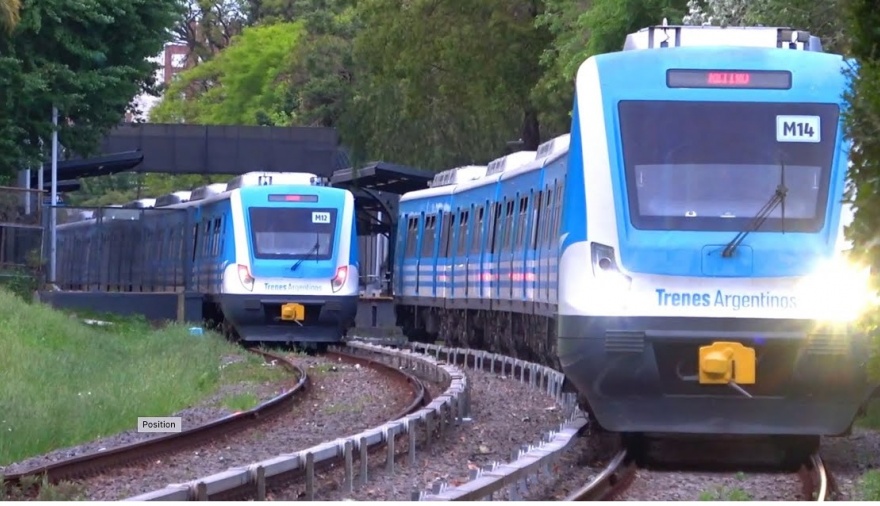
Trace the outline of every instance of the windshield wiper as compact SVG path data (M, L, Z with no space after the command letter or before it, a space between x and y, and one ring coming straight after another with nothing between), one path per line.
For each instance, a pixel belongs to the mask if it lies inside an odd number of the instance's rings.
M755 216L746 229L738 233L726 246L722 253L722 257L728 258L732 257L736 249L746 237L750 233L759 229L777 206L782 205L782 220L781 225L782 231L784 234L785 212L785 200L789 189L785 185L785 167L784 163L780 163L781 169L781 180L774 193L770 199Z
M291 267L291 271L295 271L302 263L304 261L309 258L313 255L317 255L320 249L320 240L316 239L315 245L307 252L305 256L298 259L296 263Z

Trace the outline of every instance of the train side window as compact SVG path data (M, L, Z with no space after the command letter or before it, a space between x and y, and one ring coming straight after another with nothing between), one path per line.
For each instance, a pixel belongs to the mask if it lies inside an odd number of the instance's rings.
M448 212L447 215L448 226L447 243L445 249L447 258L453 256L453 233L455 229L456 223L456 218L457 214L454 212Z
M548 245L550 244L550 240L553 214L554 200L554 192L552 188L547 188L547 200L545 204L545 211L546 211L543 229L542 240L543 244Z
M529 197L520 197L519 202L519 218L516 219L516 248L517 252L525 247L526 233L527 232L526 225L526 214L529 207Z
M441 220L441 231L439 252L438 257L448 257L448 248L450 228L450 212L440 214Z
M422 246L421 257L427 257L432 256L435 242L435 225L436 215L427 215L424 219L424 230L422 236Z
M199 229L198 224L193 226L193 232L192 255L192 260L195 261L197 254L197 250L199 235Z
M506 206L507 202L505 197L501 202L497 203L497 228L496 241L494 247L495 252L499 253L503 250L506 228L507 219L506 212Z
M476 216L477 216L474 227L474 237L471 243L471 253L478 253L481 251L484 225L484 207L481 206L476 209Z
M408 221L406 238L405 257L414 257L416 253L416 240L415 242L416 235L417 223L417 219L413 217L409 217Z
M558 238L561 228L561 222L562 200L563 194L564 184L561 180L557 185L557 197L555 217L555 221L554 232Z
M216 229L218 238L216 251L215 256L219 256L223 251L223 247L225 244L224 238L225 240L224 227L224 221L222 216L216 220L215 229Z
M203 223L203 236L204 238L201 250L202 252L202 257L208 257L209 252L211 247L213 238L211 232L210 223L210 219L206 218Z
M530 243L532 251L537 249L539 235L538 232L541 216L542 196L543 192L539 191L532 200L532 223Z
M466 246L467 242L467 228L468 224L469 212L467 211L462 211L460 214L458 242L456 252L457 250L457 256L464 256L467 250Z
M500 218L501 214L501 205L495 201L492 205L493 214L492 215L492 220L490 228L490 239L491 243L489 249L489 251L493 254L497 252L500 242L500 232L502 228L502 223Z
M510 251L512 248L513 222L514 218L514 206L516 201L515 198L506 202L505 223L505 231L502 251Z

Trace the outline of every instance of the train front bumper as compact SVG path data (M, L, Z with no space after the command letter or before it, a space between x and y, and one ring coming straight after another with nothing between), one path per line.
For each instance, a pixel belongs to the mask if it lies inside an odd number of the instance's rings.
M338 342L341 338L343 329L353 325L357 311L358 296L331 296L235 294L224 294L219 297L220 306L226 318L232 323L243 340L248 341L305 342Z
M838 435L847 431L860 407L865 403L875 387L868 379L866 370L869 349L866 337L851 332L844 326L820 328L813 322L800 320L559 316L558 355L565 374L589 402L590 409L605 429L618 432L737 434ZM754 381L750 383L747 372L742 378L747 384L701 384L700 373L708 364L700 361L700 348L714 343L739 343L747 350L754 350Z

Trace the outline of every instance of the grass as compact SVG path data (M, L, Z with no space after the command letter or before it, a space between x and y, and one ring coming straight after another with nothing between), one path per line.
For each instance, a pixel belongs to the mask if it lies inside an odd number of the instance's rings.
M722 486L710 491L705 491L700 494L699 499L701 501L748 501L752 500L751 496L741 488L735 487L731 488Z
M114 324L102 327L83 324L79 319L40 304L29 304L5 290L0 290L0 437L0 465L5 465L58 448L74 445L135 427L137 416L166 416L194 404L215 392L222 382L235 381L254 371L254 357L260 365L263 361L209 331L202 336L189 336L188 326L172 325L154 331L145 320L113 318ZM222 359L234 357L245 365L221 368Z
M865 415L856 420L856 425L867 429L880 430L880 399L873 399L868 404Z
M233 411L246 411L258 405L259 399L254 394L248 393L241 393L239 394L235 394L225 397L221 403L225 407Z
M870 470L863 475L859 482L859 491L861 495L860 500L865 501L880 501L880 470Z

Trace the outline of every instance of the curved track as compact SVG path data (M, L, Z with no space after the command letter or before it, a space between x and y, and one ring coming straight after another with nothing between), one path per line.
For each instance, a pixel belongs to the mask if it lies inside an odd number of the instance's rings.
M4 477L4 484L7 490L11 488L22 488L24 484L32 488L23 492L35 492L34 487L42 483L55 483L94 476L108 469L134 464L203 444L261 424L284 412L297 402L308 388L310 381L304 369L284 357L255 349L248 350L260 355L267 361L276 361L285 368L299 377L297 384L291 389L250 410L234 414L192 429L113 448L57 462L22 473L11 474ZM415 376L378 361L342 352L326 352L328 356L337 357L344 362L370 367L380 372L391 380L405 383L413 393L411 401L397 417L404 416L420 408L429 396L422 382Z
M637 468L635 459L631 458L625 450L621 450L611 460L604 470L581 488L569 495L565 501L603 501L612 500L620 493L626 489L635 477ZM830 474L818 454L813 454L798 471L798 475L803 485L803 497L816 501L824 501L829 500L834 487Z
M635 460L630 457L626 450L620 450L602 471L588 483L568 496L564 501L603 501L612 500L616 495L625 490L635 477L636 467Z

